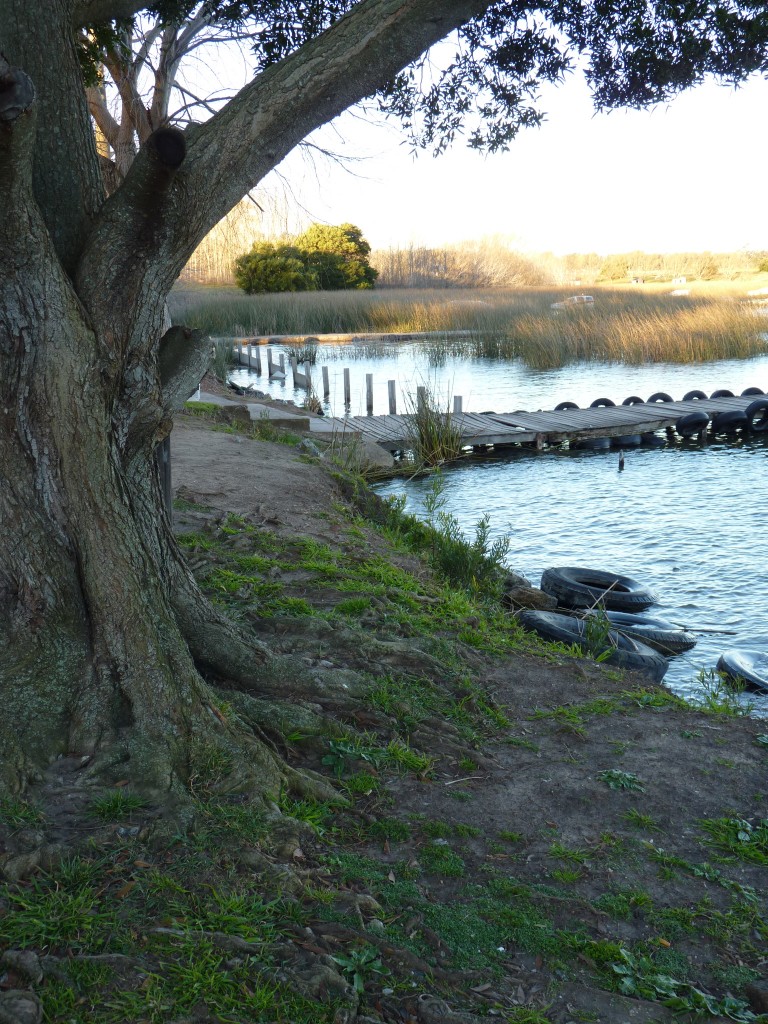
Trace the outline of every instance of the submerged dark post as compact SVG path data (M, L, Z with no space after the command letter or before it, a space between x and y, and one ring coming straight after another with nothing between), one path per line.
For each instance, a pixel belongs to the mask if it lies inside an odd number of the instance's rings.
M388 387L389 414L396 415L397 410L396 405L396 384L395 380L388 380Z
M373 414L373 374L366 374L366 407L369 415Z
M343 369L344 391L344 403L346 407L349 407L351 403L350 373L348 368Z

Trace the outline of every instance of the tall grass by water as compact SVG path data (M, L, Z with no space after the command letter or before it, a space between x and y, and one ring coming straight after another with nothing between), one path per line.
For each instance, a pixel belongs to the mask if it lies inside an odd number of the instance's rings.
M664 287L591 288L594 304L554 310L550 306L577 290L530 288L514 291L435 290L423 291L410 289L245 296L236 289L179 289L170 296L173 319L217 336L304 336L321 334L432 333L423 343L435 366L454 355L521 360L532 367L545 369L582 361L616 362L634 364L654 362L694 363L756 356L766 351L765 332L768 321L745 295L750 284L696 283L687 295L673 295Z

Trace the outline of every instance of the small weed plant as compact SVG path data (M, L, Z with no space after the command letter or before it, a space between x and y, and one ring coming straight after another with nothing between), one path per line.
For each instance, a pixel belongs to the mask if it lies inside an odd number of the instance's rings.
M755 707L751 702L743 700L744 684L739 685L733 681L726 683L722 675L714 670L702 670L697 674L701 693L689 701L696 708L708 714L730 717L741 717L748 716Z
M611 967L617 977L619 991L631 997L656 1001L678 1013L694 1014L699 1017L722 1017L739 1022L749 1022L758 1020L745 1001L728 996L721 1000L667 974L661 973L650 957L635 954L622 948L620 960Z
M446 499L444 478L440 472L434 474L430 489L425 500L426 521L431 528L431 560L439 572L451 583L471 592L499 596L506 560L511 540L506 536L490 541L490 521L488 515L484 515L476 524L474 541L466 540L457 519L445 510Z
M644 791L644 787L638 777L633 773L624 771L620 769L609 769L598 773L598 779L606 784L610 788L614 790L623 790Z

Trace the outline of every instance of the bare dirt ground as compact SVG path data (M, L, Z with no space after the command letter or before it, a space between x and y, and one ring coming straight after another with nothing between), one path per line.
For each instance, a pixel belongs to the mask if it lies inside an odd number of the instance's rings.
M617 678L589 661L524 655L498 658L467 651L467 664L495 707L502 709L510 724L477 750L460 753L451 727L431 729L425 741L437 767L429 777L386 777L383 788L397 817L412 823L407 837L360 844L359 852L395 870L429 860L436 850L456 854L456 873L424 870L419 879L424 903L414 910L413 934L441 960L452 961L451 941L425 909L448 901L473 906L472 884L505 878L500 913L509 915L508 939L492 970L483 969L485 955L465 953L465 992L451 996L481 1014L483 1005L536 1006L550 1021L672 1021L673 1012L656 1001L627 997L594 983L611 943L643 950L646 959L633 976L638 994L649 996L655 975L682 974L681 993L695 987L723 997L750 986L753 1012L767 1009L759 1001L768 974L765 919L743 909L755 899L764 913L768 858L743 858L715 844L705 821L739 820L756 829L768 816L767 751L764 744L765 722L688 710L636 677ZM283 535L310 536L331 545L341 544L344 531L329 509L344 500L323 468L301 461L290 449L211 432L185 421L173 433L173 475L180 496L216 509L251 514ZM317 634L300 647L341 667L360 668L359 657ZM556 940L560 930L578 931L595 946L565 953ZM384 1020L405 1020L403 1005L381 995L377 1004ZM454 1021L444 1004L435 1020ZM295 593L307 594L307 580L298 578ZM383 546L379 534L369 534L371 549ZM350 881L353 891L367 889L361 880ZM419 1020L429 1017L424 1003Z

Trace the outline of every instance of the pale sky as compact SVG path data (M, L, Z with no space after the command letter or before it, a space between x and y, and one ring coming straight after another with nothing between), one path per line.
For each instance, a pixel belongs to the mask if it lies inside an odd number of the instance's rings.
M368 125L348 113L321 131L320 142L339 152L366 158L355 165L355 176L321 160L313 170L295 153L281 167L307 211L307 220L357 223L374 248L414 244L436 245L497 235L509 237L514 248L536 252L721 251L768 248L768 203L764 194L768 148L765 126L768 109L768 79L753 78L738 91L711 83L682 94L667 106L648 110L594 114L586 84L574 74L563 86L547 88L542 105L548 116L542 127L523 130L507 153L487 157L472 152L460 141L438 159L425 152L414 157L394 127Z

